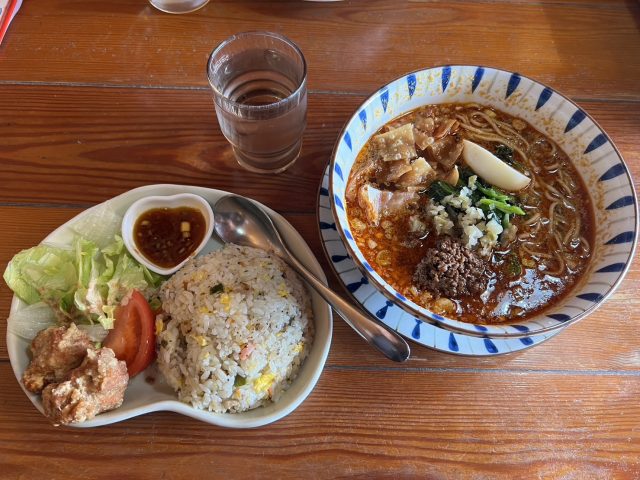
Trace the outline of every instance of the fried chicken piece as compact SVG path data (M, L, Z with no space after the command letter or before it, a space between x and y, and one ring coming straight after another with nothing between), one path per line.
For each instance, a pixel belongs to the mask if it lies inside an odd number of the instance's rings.
M39 332L33 340L30 347L32 354L32 361L22 377L22 381L26 389L34 393L40 393L47 384L59 382L64 379L69 371L79 366L84 358L88 349L93 347L93 342L87 334L77 328L74 323L67 327L50 327Z
M85 359L79 367L70 372L67 380L58 384L49 385L43 390L42 398L45 415L56 425L75 423L88 420L103 412L117 408L122 404L129 377L127 371L126 362L117 360L113 351L109 348L104 347L97 350L87 350Z

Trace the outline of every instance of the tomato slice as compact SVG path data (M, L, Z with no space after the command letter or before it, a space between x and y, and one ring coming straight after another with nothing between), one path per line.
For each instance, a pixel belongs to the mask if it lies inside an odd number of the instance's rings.
M153 313L147 301L139 291L134 290L127 304L121 305L116 309L114 327L103 341L103 345L112 349L117 358L126 362L130 379L145 369L155 360L155 326Z

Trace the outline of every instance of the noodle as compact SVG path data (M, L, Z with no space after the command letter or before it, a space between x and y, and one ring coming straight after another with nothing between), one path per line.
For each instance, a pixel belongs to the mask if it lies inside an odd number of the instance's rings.
M461 122L460 125L461 127L470 132L470 138L488 141L492 141L504 144L521 155L522 159L526 162L528 166L531 166L527 156L522 150L509 140L490 133L485 133L484 131L477 129L469 124L465 124Z
M558 204L557 200L551 204L549 211L549 220L550 226L549 228L550 232L554 232L554 212L555 208Z
M524 222L525 225L531 225L536 222L540 218L540 214L539 213L535 213L531 218Z
M544 197L553 202L560 200L561 195L560 193L556 191L556 196L552 195L548 190L544 192Z
M490 116L483 112L474 112L470 117L479 116L484 118L487 122L499 135L506 136L503 132L498 125L498 123L506 130L518 139L523 144L527 147L529 147L529 143L510 125L502 121L492 119Z
M468 119L465 115L466 122L476 127L481 128L488 126L486 125L488 124L472 117Z
M571 188L569 191L573 191L576 187L576 185L572 178L563 171L560 171L560 177L562 181L567 183Z
M559 266L556 271L551 271L547 270L545 273L552 276L557 276L564 272L565 268L565 263L562 257L561 257L556 251L554 255L557 260L558 260Z
M568 209L574 211L576 211L576 207L572 204L568 202L566 198L563 198L562 200L563 202L563 206Z
M455 302L457 320L474 322L480 317L488 323L501 323L514 315L498 314L505 298L513 294L513 308L518 308L520 317L526 318L549 307L571 289L587 266L592 246L593 219L590 215L589 196L575 167L559 146L522 120L478 104L439 104L425 106L389 122L386 126L413 125L414 129L424 124L424 136L431 136L453 125L446 133L424 148L417 142L411 150L431 165L431 176L415 184L392 177L393 171L380 154L377 141L365 144L353 167L348 182L358 194L346 199L349 222L368 220L369 229L352 229L363 254L377 272L399 292L426 308L433 307L438 291L433 283L415 284L418 265L428 265L428 271L446 275L443 270L436 270L439 257L449 265L457 265L457 254L447 249L437 256L444 236L449 236L469 249L484 266L489 284L484 292L443 295ZM479 188L464 184L473 173L465 163L460 142L466 139L502 157L503 161L526 174L530 178L529 186L519 191L503 191L486 178L478 175ZM380 222L371 220L360 198L364 187L378 189L382 198L393 197L398 192L419 192L400 213L392 214L377 205ZM451 185L459 196L464 185L470 191L460 196L484 215L439 199L445 188L438 189L451 179L453 164L459 169L458 185ZM494 220L504 227L490 245L486 239L487 225ZM448 231L440 223L436 208L443 208L452 226ZM378 264L378 252L389 252L392 269ZM506 216L501 201L522 209ZM402 157L398 165L404 168L414 164L415 159ZM528 293L524 299L512 289L518 285ZM388 236L383 223L393 225L394 235ZM483 197L496 200L490 202L479 202ZM442 183L431 188L434 180ZM504 192L506 200L499 200ZM380 132L391 130L383 127Z
M554 194L559 197L562 197L562 194L554 187L548 184L545 184L546 189Z
M545 154L552 159L555 155L557 150L555 143L544 138L540 138L533 142L532 146L531 144L531 149L539 145L546 144L550 146L550 151Z
M570 238L574 237L577 233L579 233L581 225L581 220L580 215L576 215L576 220L574 224L572 229L568 232L564 239L564 243L566 244Z
M528 248L528 245L532 242L526 242L521 245L521 248L530 255L533 256L541 258L553 258L553 255L540 252L536 252Z
M558 177L556 180L561 187L564 188L565 193L570 195L572 190L569 186L568 187L564 181L563 180L561 175L559 179Z
M554 232L553 237L555 240L558 247L559 251L563 251L564 250L564 246L558 234L559 233L555 233Z
M590 246L587 240L582 236L580 238L580 242L583 247L583 248L587 254L590 253Z

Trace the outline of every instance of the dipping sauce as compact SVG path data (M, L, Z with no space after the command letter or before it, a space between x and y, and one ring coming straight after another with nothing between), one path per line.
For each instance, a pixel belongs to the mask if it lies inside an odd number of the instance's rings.
M164 268L170 268L179 264L195 251L202 241L206 230L206 220L204 216L198 209L187 207L177 208L157 208L146 211L138 218L134 226L134 237L135 245L143 256L158 266Z

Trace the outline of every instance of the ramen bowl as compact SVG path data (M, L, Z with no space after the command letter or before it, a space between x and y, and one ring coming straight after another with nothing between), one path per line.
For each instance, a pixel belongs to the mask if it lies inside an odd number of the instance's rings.
M417 319L448 330L474 336L507 337L524 337L561 329L584 318L596 309L614 292L628 270L636 247L638 227L638 205L630 174L619 152L608 136L588 114L573 102L549 87L517 73L482 66L441 66L417 71L399 77L381 88L364 101L348 121L339 136L331 158L329 174L330 205L336 221L336 228L349 254L370 283L390 300ZM524 120L552 140L567 154L578 171L588 191L594 212L595 233L589 265L570 291L557 301L524 320L518 319L495 325L464 322L435 313L408 299L382 278L369 263L357 245L348 222L345 192L351 170L361 149L378 130L393 119L425 105L447 103L468 103L472 102L491 107Z

